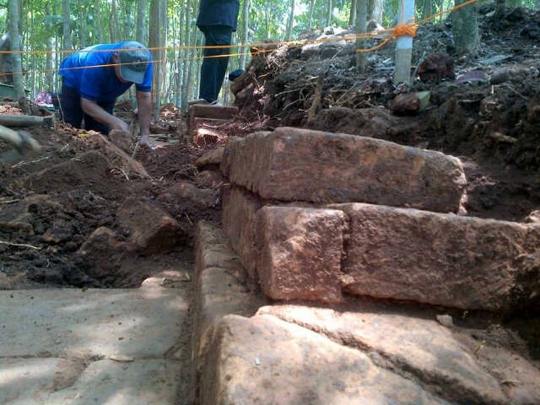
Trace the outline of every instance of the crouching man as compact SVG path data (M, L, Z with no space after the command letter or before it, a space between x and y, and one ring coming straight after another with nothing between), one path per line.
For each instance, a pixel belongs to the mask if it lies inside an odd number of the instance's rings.
M117 98L125 92L135 83L138 108L138 114L141 131L140 145L148 145L148 139L152 114L151 90L152 86L153 68L151 52L143 45L134 41L128 41L112 44L100 44L89 47L70 55L63 61L59 70L59 74L62 78L62 89L59 97L61 114L63 121L81 129L84 120L84 129L97 131L106 135L113 129L129 131L129 125L119 118L113 115L113 109Z

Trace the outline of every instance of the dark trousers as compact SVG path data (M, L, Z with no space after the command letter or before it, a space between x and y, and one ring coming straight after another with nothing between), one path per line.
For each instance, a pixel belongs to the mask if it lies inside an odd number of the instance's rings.
M84 128L87 130L92 130L97 131L107 136L110 130L109 126L99 122L90 116L84 113L81 106L81 97L78 91L74 88L63 85L59 97L60 117L63 121L72 125L76 128L83 128L82 124L84 119ZM101 102L97 102L98 105L112 115L113 109L116 101Z
M230 48L205 48L203 52L204 59L201 67L200 78L200 88L199 97L209 102L217 100L227 70ZM214 26L203 26L199 27L205 36L205 46L217 46L230 45L232 37L232 27L220 25Z

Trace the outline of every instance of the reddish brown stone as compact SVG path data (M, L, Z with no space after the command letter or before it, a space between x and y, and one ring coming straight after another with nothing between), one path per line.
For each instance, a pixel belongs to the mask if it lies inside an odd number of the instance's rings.
M402 132L409 132L408 137L411 137L414 130L405 131L404 125L399 118L392 115L388 110L380 108L370 108L354 109L343 107L335 107L330 109L324 109L319 112L312 121L308 123L308 127L315 130L365 136L396 142L400 140L406 140L410 141L410 138L403 139L406 135Z
M224 231L230 241L232 247L239 256L242 264L252 279L257 280L256 269L256 255L255 238L256 214L262 203L248 193L238 188L232 188L225 187L223 190L222 213L222 222Z
M108 138L111 142L125 152L131 155L133 151L133 141L129 132L116 129L110 131Z
M219 165L223 159L224 147L217 147L199 157L195 162L196 166L200 168L205 166L212 165Z
M246 318L235 315L227 315L217 324L207 357L201 367L200 396L198 403L202 405L228 404L243 405L251 404L294 405L426 404L435 405L449 405L446 401L428 390L408 375L404 377L377 364L372 358L362 351L343 346L319 334L295 324L285 322L273 316L262 315ZM490 403L502 405L499 401Z
M174 248L183 234L181 229L177 221L164 211L158 207L133 198L128 198L119 208L117 212L118 218L122 225L130 229L131 232L129 240L136 246L140 253L147 254L152 254L169 251Z
M106 156L110 162L114 162L114 167L121 168L125 174L131 175L136 174L146 179L150 178L143 165L138 161L131 157L131 153L127 153L111 142L104 136L98 133L95 133L88 137L88 143L92 145Z
M389 104L390 109L394 114L399 115L415 115L419 113L420 109L420 101L418 95L415 93L407 93L405 94L400 94L390 101Z
M195 181L198 186L206 188L215 189L219 189L227 181L219 171L206 170L201 172L195 177Z
M433 213L424 211L363 204L339 204L331 207L341 209L350 217L350 239L347 245L343 284L348 292L359 295L406 300L465 309L492 310L506 310L519 301L526 299L540 289L538 276L534 277L534 266L529 266L521 258L534 255L540 245L540 228L517 223Z
M434 53L426 56L418 68L418 75L421 81L426 82L434 81L438 82L442 79L446 78L453 79L455 78L453 58L446 54L438 53Z
M118 240L114 232L108 228L104 227L100 227L93 232L80 248L78 252L88 263L86 271L90 276L100 278L110 276L118 272L121 262L121 260L132 247L127 243Z
M404 206L439 212L458 212L466 181L461 162L456 158L437 152L408 147L381 140L351 135L327 133L302 129L283 127L276 129L273 133L261 132L229 143L226 148L222 170L232 183L244 187L266 199L272 199L284 201L331 202L366 202L394 206Z
M238 107L230 106L219 106L199 104L195 104L189 107L189 111L190 117L196 117L216 119L225 120L233 118L238 114Z
M217 206L219 202L219 191L206 188L202 189L187 181L179 181L172 186L164 193L158 196L158 201L165 201L171 203L181 203L186 200L191 205L208 209Z
M340 281L340 270L343 245L343 234L346 222L343 213L337 210L308 208L266 206L260 209L257 215L256 244L259 250L258 254L257 267L261 286L266 295L273 299L285 300L302 299L329 302L338 302L342 299Z

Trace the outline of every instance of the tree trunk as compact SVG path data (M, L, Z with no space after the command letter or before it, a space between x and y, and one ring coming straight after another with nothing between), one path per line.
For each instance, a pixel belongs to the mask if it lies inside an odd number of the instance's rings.
M97 38L99 43L105 43L104 36L102 20L101 6L100 3L102 3L98 1L96 2L95 3L95 9L97 17L96 20Z
M181 98L181 93L183 77L183 69L182 69L184 54L183 48L185 44L182 41L182 33L181 28L184 24L184 19L187 13L187 9L184 5L181 9L178 21L178 27L173 27L174 33L174 43L179 45L178 49L175 52L176 67L175 74L175 83L173 101L175 105L180 106L182 101Z
M46 68L45 75L45 79L46 83L50 85L50 91L53 91L54 85L53 87L54 79L54 68L53 59L52 55L54 51L54 38L51 32L47 39L47 45L46 62L45 64ZM45 15L49 16L51 15L49 3L45 3Z
M13 64L13 69L12 73L13 77L13 84L16 97L18 101L21 97L25 97L24 87L22 79L22 66L19 29L20 13L18 0L9 0L8 6L9 8L9 24L10 42Z
M373 5L372 12L370 18L377 23L381 25L382 25L383 21L384 4L384 0L375 0L373 1ZM431 2L431 0L426 0L427 2Z
M145 44L145 38L144 34L146 31L146 7L147 3L146 0L138 0L137 11L137 18L136 37L136 41Z
M477 52L479 45L479 34L477 20L477 8L475 3L452 12L452 30L457 54L461 56L469 54L473 55ZM455 3L456 6L465 2L467 0L456 0Z
M395 84L402 83L410 84L410 74L412 54L412 50L413 38L410 36L399 36L396 41L395 63L394 82ZM414 16L415 4L414 0L404 0L402 9L400 7L398 18L398 24L410 23Z
M424 19L431 16L433 13L433 2L430 0L422 0L423 4L419 5L419 9L421 9L421 18Z
M356 22L357 1L358 0L352 0L351 5L351 7L349 15L349 27L355 26Z
M266 4L265 17L265 34L264 38L267 39L271 38L270 37L270 15L272 14L271 11L272 8L271 1L268 2L264 4Z
M250 52L248 44L249 38L249 14L250 0L244 0L243 6L242 17L243 26L242 37L242 43L244 46L242 49L242 54L240 60L240 66L243 70L247 64L247 56Z
M292 35L292 31L294 23L295 2L295 0L290 0L290 8L288 21L287 26L285 39L286 41L290 41Z
M36 70L37 62L37 57L36 53L32 53L30 56L32 61L31 65L33 68L32 72L30 76L31 80L30 89L31 87L31 94L36 94L36 87L37 83L36 83L38 71ZM29 13L30 15L30 33L29 38L34 38L35 33L34 32L34 13L32 8ZM42 86L41 81L42 80L38 80L40 81L39 86L41 87Z
M183 64L184 70L182 88L182 102L181 106L183 107L187 106L189 100L190 100L193 89L197 87L200 80L193 80L194 74L193 69L194 61L196 54L196 50L188 48L184 53L186 58ZM195 24L189 24L185 23L185 39L184 44L189 47L197 45L197 28ZM186 0L186 22L191 21L196 12L197 2L194 0Z
M62 0L63 24L63 51L72 51L73 47L71 33L71 21L70 8L70 4L69 0Z
M332 23L333 2L332 0L327 0L327 4L326 23L326 27L331 27Z
M154 72L153 85L154 103L156 107L156 114L159 113L160 104L164 81L164 77L166 62L165 47L166 49L166 28L167 24L166 15L166 0L152 0L150 4L150 19L152 22L149 27L149 46L152 50L154 62Z
M357 9L356 16L357 14L356 27L356 34L362 35L366 33L367 23L368 0L357 0ZM365 70L367 63L367 54L364 52L356 52L356 68L358 72L363 73ZM356 49L358 50L365 49L365 45L366 43L365 38L357 38L356 43Z
M313 25L313 18L315 6L316 0L311 0L310 3L310 10L309 15L308 28L311 29L312 29Z
M112 0L111 3L111 16L109 20L110 41L113 43L119 42L119 32L118 9L116 1L117 0Z

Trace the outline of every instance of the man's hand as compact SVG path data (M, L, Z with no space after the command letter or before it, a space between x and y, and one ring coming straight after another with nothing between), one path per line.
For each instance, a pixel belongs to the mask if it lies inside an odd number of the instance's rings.
M84 112L89 115L97 121L101 123L109 126L111 130L116 129L130 132L129 131L129 126L127 123L111 114L106 111L95 102L81 97L81 106Z
M115 117L115 123L113 124L109 124L111 130L116 129L124 131L129 132L130 129L128 124L124 121L118 118L113 116L114 119Z
M140 145L148 145L148 137L150 133L150 126L152 115L152 107L151 92L145 92L137 91L136 94L137 98L138 110L138 114L141 132Z

